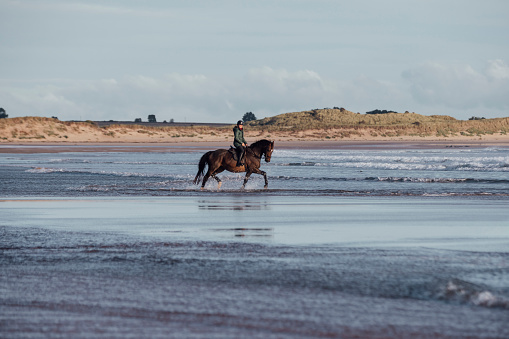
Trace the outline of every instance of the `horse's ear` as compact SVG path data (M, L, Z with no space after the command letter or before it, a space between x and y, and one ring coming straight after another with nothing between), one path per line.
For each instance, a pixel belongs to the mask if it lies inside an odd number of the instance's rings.
M273 141L271 142L272 148L274 148L274 145L275 141Z

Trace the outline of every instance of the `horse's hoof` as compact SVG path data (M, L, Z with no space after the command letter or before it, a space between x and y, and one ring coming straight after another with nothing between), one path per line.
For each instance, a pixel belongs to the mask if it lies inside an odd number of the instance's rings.
M265 184L264 189L268 189L268 185L266 185Z
M203 190L206 188L202 187L199 189Z
M245 189L245 185L244 184L241 188L241 190L244 190Z
M222 184L221 181L219 184L218 182L218 186L217 189L219 190L221 188Z

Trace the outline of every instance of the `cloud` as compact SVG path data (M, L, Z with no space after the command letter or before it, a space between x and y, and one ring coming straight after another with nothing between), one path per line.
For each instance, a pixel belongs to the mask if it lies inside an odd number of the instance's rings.
M156 77L137 75L88 81L55 80L24 82L0 81L0 101L10 117L31 115L44 116L57 116L63 120L133 120L138 117L146 120L149 114L155 114L159 121L174 119L175 121L218 122L236 121L246 112L251 111L259 118L290 112L327 107L344 107L355 112L364 112L375 109L389 109L403 112L407 110L425 114L460 114L459 118L468 118L472 107L497 107L502 110L509 107L508 97L509 71L505 63L500 60L487 62L485 69L480 72L467 65L444 65L431 62L405 72L403 76L410 84L410 92L408 86L363 76L352 79L335 79L326 77L312 70L291 70L266 67L254 68L237 77L218 76L212 77L201 74L190 74L172 73ZM443 106L451 107L444 111Z
M30 1L6 0L4 5L8 8L16 8L20 9L41 12L39 11L58 12L74 12L82 14L84 13L96 15L108 15L125 16L148 17L176 18L178 14L175 14L171 11L164 8L151 8L145 4L136 4L134 3L129 6L117 5L119 6L109 5L95 4L88 2L52 1Z
M139 117L145 119L150 114L156 114L160 120L168 120L173 118L178 121L203 120L212 121L216 118L223 119L227 118L224 113L230 111L225 101L225 88L219 83L202 75L193 75L172 74L159 78L143 76L129 76L118 79L104 79L93 81L69 81L49 80L45 83L37 82L12 82L5 80L0 82L0 100L11 117L28 115L45 116L57 116L61 119L66 120L88 119L93 120L133 120Z
M395 84L374 79L363 75L353 79L333 79L322 76L316 72L308 70L302 70L291 72L284 69L273 69L269 67L260 67L262 68L251 69L237 86L233 86L237 100L232 99L237 107L252 107L252 112L259 112L266 116L271 116L282 113L317 108L341 106L347 108L364 112L379 107L394 107L396 103L400 104L407 101L405 93L401 92Z
M99 120L133 120L139 117L145 119L150 114L156 114L159 120L225 122L236 119L248 111L252 111L260 118L287 112L326 107L340 106L351 107L360 101L370 109L380 107L374 103L387 102L387 97L399 97L393 85L365 77L350 81L327 79L310 70L289 71L285 69L275 69L268 67L253 68L242 76L236 78L220 77L212 78L199 74L194 75L174 73L158 77L150 77L141 75L124 77L119 79L104 79L93 81L69 81L49 80L45 82L11 83L7 80L0 82L0 90L5 94L0 98L11 116L31 115L56 116L64 120L82 119Z
M273 69L269 67L253 68L244 76L239 79L235 79L229 91L231 95L230 100L234 103L235 107L253 107L252 111L267 111L271 110L273 114L279 113L283 110L292 110L293 108L304 107L311 108L318 104L322 103L325 97L334 89L315 72L306 70L291 72L284 69Z
M506 65L503 60L497 59L498 60L493 60L489 61L485 70L485 73L490 79L495 80L508 80L509 78L509 66Z
M509 109L509 68L503 60L490 60L483 71L478 71L469 65L427 63L415 68L405 71L402 75L410 84L411 93L417 102L431 106L443 106L458 109L471 109L481 107L505 110Z

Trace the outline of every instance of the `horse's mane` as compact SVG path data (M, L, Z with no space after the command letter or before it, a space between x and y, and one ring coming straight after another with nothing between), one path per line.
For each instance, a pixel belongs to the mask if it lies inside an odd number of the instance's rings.
M249 146L250 148L265 147L272 143L271 141L264 139L260 140L259 140L253 143Z

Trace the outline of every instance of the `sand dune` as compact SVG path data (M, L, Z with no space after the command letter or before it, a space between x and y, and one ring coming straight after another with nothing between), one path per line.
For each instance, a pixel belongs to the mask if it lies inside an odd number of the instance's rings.
M50 118L32 117L0 119L0 144L14 144L83 143L158 143L171 144L194 143L205 143L226 144L231 143L232 137L231 127L187 126L150 127L139 125L111 125L103 127L99 127L92 122L65 122ZM266 127L246 124L245 130L246 138L249 142L261 139L267 139L286 142L321 142L325 144L330 144L350 142L375 142L379 143L396 142L432 142L509 144L509 135L503 129L498 132L477 130L477 132L440 134L436 133L422 134L418 135L389 127L384 130L379 127L365 127L361 129L349 127L322 128L293 130L287 129L272 129Z

